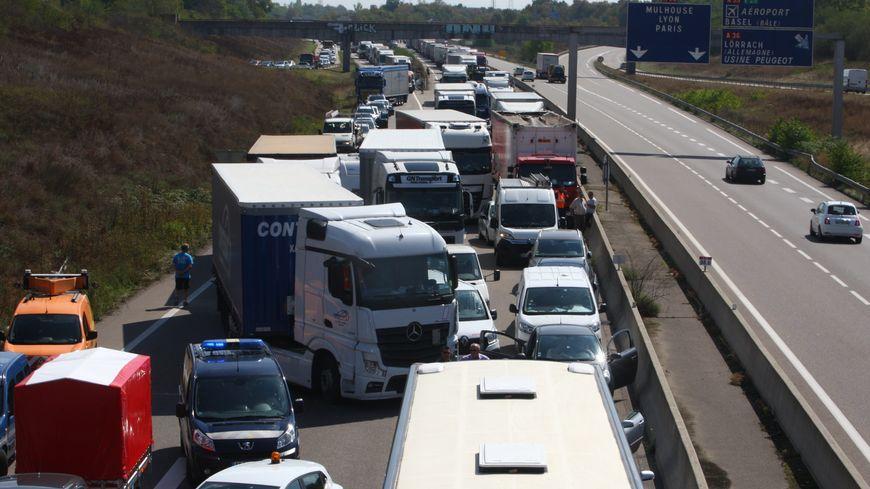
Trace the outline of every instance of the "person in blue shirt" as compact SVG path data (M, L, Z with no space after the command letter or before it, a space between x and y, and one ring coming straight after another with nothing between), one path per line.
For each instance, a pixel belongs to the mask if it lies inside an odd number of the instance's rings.
M188 253L189 249L189 245L185 243L180 246L180 252L175 255L172 260L173 267L175 271L175 290L173 296L176 303L179 301L179 295L183 297L183 306L188 306L188 297L191 274L193 268L194 260L192 256Z

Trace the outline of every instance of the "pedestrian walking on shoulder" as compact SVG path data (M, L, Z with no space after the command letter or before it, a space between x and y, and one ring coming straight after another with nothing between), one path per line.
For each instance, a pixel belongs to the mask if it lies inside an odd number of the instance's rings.
M579 197L575 198L569 206L569 210L571 214L572 218L572 222L575 229L582 230L583 225L585 218L586 209L585 204L582 197L578 196Z
M172 260L173 267L175 271L175 283L174 300L177 304L180 298L183 300L182 305L187 307L191 273L194 263L194 259L189 253L189 245L185 243L180 246L180 252L175 255Z
M585 223L584 227L587 229L590 227L593 219L593 215L595 214L598 202L594 196L594 192L589 192L589 197L585 203Z

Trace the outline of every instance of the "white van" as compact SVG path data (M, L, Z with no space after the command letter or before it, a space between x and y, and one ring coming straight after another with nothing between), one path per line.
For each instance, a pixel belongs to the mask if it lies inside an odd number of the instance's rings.
M845 69L843 79L843 88L845 92L851 92L866 93L867 89L867 69Z
M600 341L601 337L601 324L599 313L604 312L607 304L597 305L595 292L585 271L578 267L531 267L525 268L517 290L517 303L510 306L510 311L516 314L516 337L526 343L537 326L558 324L586 326L593 330Z
M495 219L490 219L489 225L495 230L495 253L497 265L502 265L509 259L525 261L540 231L547 229L558 229L559 218L555 197L549 178L542 175L534 174L528 177L499 179L495 201L496 210Z

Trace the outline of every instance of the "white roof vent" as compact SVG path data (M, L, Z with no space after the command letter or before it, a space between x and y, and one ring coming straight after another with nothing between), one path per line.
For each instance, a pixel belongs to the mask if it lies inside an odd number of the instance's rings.
M441 363L426 363L418 365L417 370L417 374L441 373L444 369L444 365Z
M530 377L514 376L488 376L481 379L479 386L479 395L483 398L536 398L536 384L534 379Z
M511 473L526 472L541 473L547 471L547 460L545 447L541 444L523 443L485 443L480 445L480 451L478 455L478 472L506 472Z
M572 373L591 375L595 373L595 367L590 364L578 362L568 364L568 371Z

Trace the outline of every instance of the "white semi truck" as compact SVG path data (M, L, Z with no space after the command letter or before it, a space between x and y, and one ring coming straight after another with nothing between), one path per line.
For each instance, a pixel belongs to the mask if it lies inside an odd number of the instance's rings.
M406 214L401 204L362 206L362 199L305 166L269 164L215 164L213 179L213 217L214 269L221 315L229 337L262 337L269 341L290 382L320 391L327 398L375 399L396 397L402 394L409 368L414 362L438 360L442 347L455 344L456 318L454 295L457 279L443 239L432 228Z
M367 204L401 202L410 216L420 219L436 229L448 243L463 243L465 228L464 223L466 206L470 204L470 196L462 191L460 175L450 152L446 151L440 130L422 130L379 130L371 132L360 147L360 178L361 194Z

